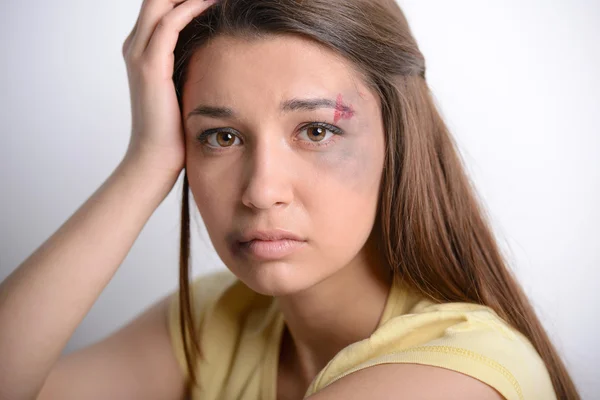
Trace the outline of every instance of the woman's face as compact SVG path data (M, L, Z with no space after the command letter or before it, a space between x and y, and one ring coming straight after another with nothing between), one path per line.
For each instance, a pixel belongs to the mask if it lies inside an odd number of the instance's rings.
M191 61L183 95L183 108L186 137L186 167L191 190L215 249L226 266L248 286L259 293L276 296L294 293L314 285L344 268L361 267L366 263L365 246L374 226L384 161L385 141L379 101L345 60L330 50L307 39L288 35L249 40L229 37L219 37L197 51ZM293 253L275 259L268 259L243 248L253 247L239 245L240 236L252 229L264 230L281 229L294 233L304 241Z

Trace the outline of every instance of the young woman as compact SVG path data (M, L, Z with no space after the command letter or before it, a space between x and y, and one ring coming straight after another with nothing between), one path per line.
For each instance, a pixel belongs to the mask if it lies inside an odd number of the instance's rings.
M123 45L131 91L133 126L127 155L102 187L51 237L2 283L0 301L1 398L20 399L301 399L578 399L577 390L524 294L508 270L463 169L454 144L431 99L426 80L425 63L400 9L393 0L224 0L217 4L201 0L144 0L137 23ZM118 268L147 219L169 192L183 169L184 174L179 291L159 301L129 325L97 344L59 359L66 342ZM212 242L228 270L189 281L189 191L199 209Z

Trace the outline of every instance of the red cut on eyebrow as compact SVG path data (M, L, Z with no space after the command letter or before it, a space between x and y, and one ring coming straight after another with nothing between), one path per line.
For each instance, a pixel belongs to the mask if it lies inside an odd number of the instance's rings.
M342 95L338 93L334 115L334 123L337 123L341 119L350 119L354 116L355 112L351 105L349 106L344 105L343 102Z

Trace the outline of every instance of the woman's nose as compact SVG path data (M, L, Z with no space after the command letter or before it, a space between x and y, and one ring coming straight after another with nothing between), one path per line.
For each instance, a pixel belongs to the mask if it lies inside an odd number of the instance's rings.
M250 208L261 209L267 209L275 205L285 205L290 204L293 198L292 171L293 154L288 146L281 139L261 141L248 151L247 165L245 179L245 186L243 190L242 199L243 204Z

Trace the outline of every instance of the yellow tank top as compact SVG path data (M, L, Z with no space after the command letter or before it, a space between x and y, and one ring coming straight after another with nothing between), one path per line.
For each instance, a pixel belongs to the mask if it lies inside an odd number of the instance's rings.
M480 380L494 388L508 400L556 399L548 372L539 355L528 340L505 322L491 309L485 306L467 303L434 303L395 283L391 288L378 326L371 336L350 345L340 351L315 377L305 395L307 397L349 374L367 367L387 363L414 363L441 367L460 372ZM277 366L281 339L284 327L284 319L273 298L256 293L240 281L227 269L194 279L192 285L194 315L197 322L202 321L201 346L205 357L196 363L201 389L196 388L192 394L192 400L268 400L276 398ZM179 322L178 293L171 298L169 313L169 327L173 349L184 375L188 376L183 350Z

